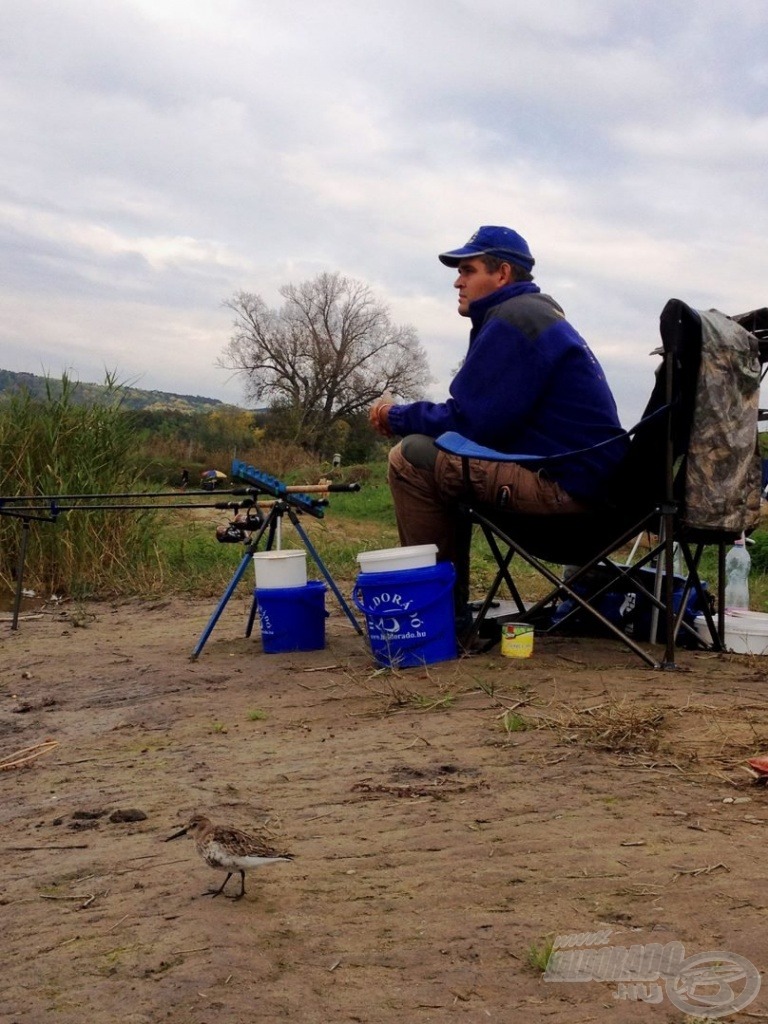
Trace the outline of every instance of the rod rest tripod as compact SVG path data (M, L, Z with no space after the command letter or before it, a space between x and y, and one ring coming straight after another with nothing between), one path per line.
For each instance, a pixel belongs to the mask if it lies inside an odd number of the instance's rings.
M328 570L299 521L298 514L303 513L322 519L327 501L324 497L316 498L312 494L353 493L360 490L360 483L291 486L239 460L233 460L231 474L232 480L245 482L249 487L242 489L234 489L231 494L256 496L263 493L275 499L268 515L257 532L246 545L246 552L192 653L190 660L196 660L206 643L228 601L246 570L262 539L266 536L266 550L271 550L283 519L286 515L297 532L306 550L311 556L358 635L362 635L362 629ZM257 606L255 592L245 635L250 636Z

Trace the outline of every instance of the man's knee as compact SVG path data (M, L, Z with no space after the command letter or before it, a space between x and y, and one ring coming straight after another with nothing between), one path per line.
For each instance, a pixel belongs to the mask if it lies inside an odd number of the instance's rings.
M430 465L429 449L417 442L416 445L410 443L411 437L404 439L390 450L388 461L388 482L396 502L403 494L418 495L421 500L435 500L434 462ZM423 438L429 442L434 447L430 438ZM413 438L421 438L421 435L412 435ZM436 457L437 449L433 449Z
M404 459L417 469L434 470L438 455L438 451L432 438L426 435L418 434L405 436L400 443L401 452Z
M431 438L424 435L408 435L390 450L388 458L388 476L390 484L399 481L431 480L433 478L438 452Z

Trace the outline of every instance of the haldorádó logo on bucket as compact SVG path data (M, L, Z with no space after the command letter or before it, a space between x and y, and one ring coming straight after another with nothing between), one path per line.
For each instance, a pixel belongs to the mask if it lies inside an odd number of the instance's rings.
M611 929L596 932L557 936L542 979L546 982L617 982L614 999L623 1001L661 1003L665 994L675 1007L700 1019L714 1019L739 1012L755 999L761 987L760 973L754 964L739 954L720 950L698 953L686 958L684 946L679 941L608 945Z
M413 600L395 592L391 593L385 591L380 594L376 594L371 601L370 610L373 620L372 624L373 628L379 631L382 639L398 636L409 639L416 638L422 638L427 635L423 630L424 622L419 610L415 608Z

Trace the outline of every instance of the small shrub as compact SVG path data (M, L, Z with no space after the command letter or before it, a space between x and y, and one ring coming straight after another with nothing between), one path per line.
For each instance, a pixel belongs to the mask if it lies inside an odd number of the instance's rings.
M554 938L550 936L543 939L540 945L532 943L527 952L526 959L528 965L536 971L542 973L546 971L548 963L554 948Z
M509 734L517 732L528 731L529 725L525 718L514 711L508 710L503 713L500 719L501 725L505 732Z

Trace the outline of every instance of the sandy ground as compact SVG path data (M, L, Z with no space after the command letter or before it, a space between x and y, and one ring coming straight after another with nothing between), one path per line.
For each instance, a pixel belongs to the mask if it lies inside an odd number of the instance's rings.
M711 987L683 991L681 1004L649 976L637 988L612 980L547 980L539 964L550 937L594 933L580 942L620 948L681 943L687 957L719 950L745 958L762 974L768 960L768 910L761 851L768 834L768 792L744 771L745 757L768 750L768 695L765 658L682 652L677 672L653 672L620 646L600 639L537 639L532 659L515 661L494 653L420 669L377 673L363 642L334 607L323 652L264 655L259 637L244 638L249 597L235 594L197 662L189 657L216 603L207 601L62 606L21 622L17 632L0 622L0 713L3 971L0 975L0 1019L7 1022L211 1024L292 1020L306 1022L681 1022L712 1018ZM245 899L212 898L203 891L223 878L198 859L192 839L163 842L195 810L244 829L264 829L297 858L249 874ZM768 1020L768 988L738 1012L724 1020ZM730 986L737 997L749 977Z

